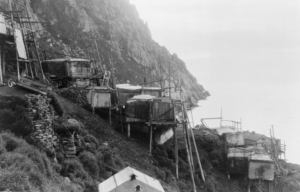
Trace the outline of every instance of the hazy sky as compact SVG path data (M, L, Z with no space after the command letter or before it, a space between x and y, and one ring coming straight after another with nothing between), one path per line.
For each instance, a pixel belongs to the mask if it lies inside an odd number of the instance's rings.
M202 116L208 115L213 116L209 111L218 115L221 107L231 119L237 120L242 116L244 128L248 130L252 130L269 135L269 128L273 124L278 137L287 141L289 152L288 158L292 161L300 164L300 155L298 148L300 144L300 20L300 1L295 0L185 0L129 0L136 6L141 18L148 23L153 39L165 47L172 53L176 53L186 64L188 69L197 79L212 95L203 106L208 105L203 111Z

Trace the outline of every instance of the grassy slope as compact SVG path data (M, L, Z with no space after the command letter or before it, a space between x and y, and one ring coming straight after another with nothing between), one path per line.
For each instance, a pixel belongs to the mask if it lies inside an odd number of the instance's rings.
M132 131L132 138L128 139L126 135L116 130L120 130L118 121L114 120L112 126L95 114L77 105L65 98L59 96L58 98L62 104L65 111L64 116L76 119L84 125L86 133L96 138L98 145L97 149L93 154L86 150L80 154L74 161L70 160L65 160L57 164L50 160L46 155L24 141L9 134L3 132L0 136L0 165L1 169L0 176L0 189L3 190L8 188L12 189L36 191L82 191L84 186L83 181L78 181L78 177L72 177L79 172L84 172L80 177L94 178L90 181L100 182L121 169L125 166L130 166L160 180L166 191L190 191L191 186L188 167L182 134L182 130L178 129L179 141L179 155L180 159L179 163L180 179L175 181L174 176L174 153L172 141L168 141L165 145L155 148L151 157L148 152L149 135ZM199 169L196 158L193 159L196 164L196 183L199 191L241 191L246 188L244 180L238 178L228 181L225 173L224 164L224 158L220 151L223 145L219 138L206 136L196 133L197 146L200 153L202 166L205 172L206 183L203 183L200 179ZM93 170L83 162L93 162L94 157L98 158L99 151L101 156L105 156L108 149L111 157L119 155L122 162L120 166L116 166L114 163L110 164L106 161L100 162L98 171L106 173L99 176L93 176ZM284 189L291 191L297 191L299 188L299 166L296 165L284 164L288 174L284 181ZM31 93L25 90L14 88L6 88L0 87L0 94L15 95L22 95ZM70 171L70 165L76 165L78 170L71 174ZM61 175L71 178L71 183L65 182ZM86 159L88 156L92 161ZM26 179L20 179L21 176ZM4 186L3 183L9 183Z

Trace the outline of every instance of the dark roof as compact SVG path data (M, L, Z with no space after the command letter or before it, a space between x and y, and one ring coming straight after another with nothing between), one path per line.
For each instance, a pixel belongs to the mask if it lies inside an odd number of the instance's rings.
M252 132L250 132L246 131L248 132L243 132L244 138L246 140L257 141L262 137L267 137L264 135Z

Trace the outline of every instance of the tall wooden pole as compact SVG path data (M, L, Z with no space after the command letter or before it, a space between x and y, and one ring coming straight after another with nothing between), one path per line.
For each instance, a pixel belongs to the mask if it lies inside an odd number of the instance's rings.
M46 82L46 79L44 74L43 71L40 58L36 43L35 36L34 38L34 33L30 33L32 34L32 37L35 49L37 56L37 58L39 65L42 77L44 82ZM32 27L30 19L29 14L28 8L25 0L24 1L23 0L26 11L28 19L29 24L30 26L31 31L32 29Z
M150 128L150 147L149 145L150 149L149 151L151 155L152 153L152 143L153 137L152 139L153 135L153 129L151 124L149 128Z
M169 63L169 96L171 99L171 84L170 75L171 77L170 68L170 61Z
M175 160L176 172L176 177L178 180L179 176L178 163L178 149L177 136L176 127L173 127L174 136L173 140L174 139L175 156Z
M183 113L183 125L182 123L183 127L183 134L185 142L186 149L188 161L190 170L191 178L193 186L193 191L196 192L196 187L195 183L194 176L193 168L191 163L190 148L188 147L187 134L187 125L186 118L184 112ZM184 111L183 105L182 107L182 111Z
M0 85L4 84L3 83L3 78L2 65L4 65L3 62L3 58L2 60L3 56L4 48L3 50L4 45L3 47L4 42L1 42L2 46L1 47L1 53L0 58L1 56L0 63Z
M205 179L204 172L202 168L201 160L200 159L200 155L199 155L196 143L194 135L192 128L190 131L191 131L192 138L196 153L199 166L200 170L201 177L204 182L206 182Z

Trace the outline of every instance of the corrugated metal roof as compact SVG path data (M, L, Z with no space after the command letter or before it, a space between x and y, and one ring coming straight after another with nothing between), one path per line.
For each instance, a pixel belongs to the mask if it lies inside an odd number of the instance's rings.
M238 132L234 129L236 128L228 127L222 127L214 129L216 130L217 134L221 136L223 133L233 133Z
M55 62L53 63L57 62L72 61L88 62L90 62L90 60L79 58L60 58L56 59L52 59L43 61L44 62Z
M241 157L248 158L250 156L251 152L251 150L247 150L247 148L229 148L228 151L227 157L230 158L237 157Z
M152 178L145 174L130 167L127 167L121 171L99 184L99 192L103 192L122 191L133 191L137 184L138 184L143 187L143 191L146 192L156 192L154 191L160 192L164 192L164 190L159 181L153 178ZM135 181L138 181L136 182L132 182L131 177L132 174L136 175L136 177ZM126 184L127 182L131 182L131 184ZM151 187L146 187L149 186Z
M118 84L116 85L117 89L133 90L140 90L143 88L140 86L136 86L128 84Z
M151 90L158 91L163 89L160 87L143 87L143 90Z
M264 136L264 135L256 133L250 132L243 132L244 136L245 141L246 140L257 141L262 137Z

